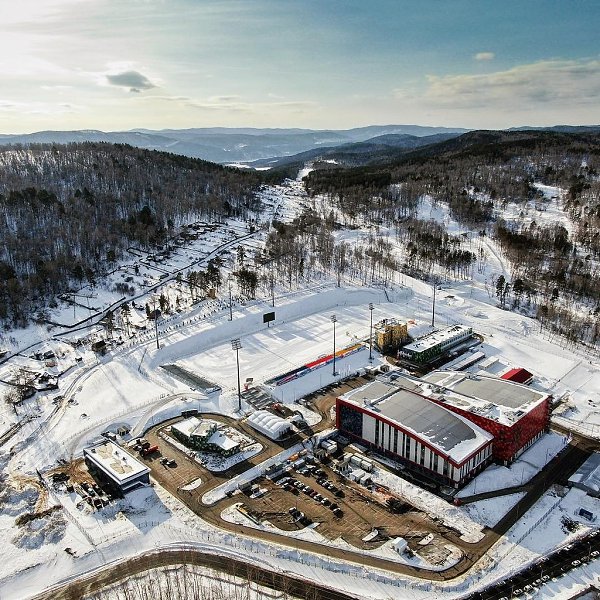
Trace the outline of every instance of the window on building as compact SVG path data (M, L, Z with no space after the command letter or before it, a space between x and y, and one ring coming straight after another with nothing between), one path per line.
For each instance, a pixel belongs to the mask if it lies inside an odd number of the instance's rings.
M359 437L363 437L362 432L363 418L360 412L342 404L339 406L340 412L340 428L348 433L353 434Z

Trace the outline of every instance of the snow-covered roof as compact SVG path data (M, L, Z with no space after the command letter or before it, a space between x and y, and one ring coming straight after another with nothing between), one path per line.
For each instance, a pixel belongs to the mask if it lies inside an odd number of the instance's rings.
M215 422L201 419L197 417L191 417L173 425L172 424L171 429L176 431L188 438L195 436L202 438L209 436L215 429L217 425Z
M344 401L355 405L376 417L383 417L388 421L396 424L416 438L420 438L439 452L459 464L474 452L493 441L493 436L465 418L433 402L413 391L392 384L385 386L379 380L348 392L339 398ZM381 391L383 395L376 396ZM388 391L384 392L386 386Z
M145 473L149 473L150 469L116 444L110 441L106 441L98 445L84 449L84 455L87 457L115 480L122 484L129 480Z
M569 482L579 488L584 490L591 495L596 496L600 496L600 453L594 451L590 456L569 479Z
M446 329L434 332L405 346L402 350L413 353L419 353L434 347L440 344L458 337L466 336L472 334L472 328L459 325L455 325Z
M253 413L247 420L252 427L261 433L272 439L276 439L280 437L289 430L291 426L289 422L265 410L260 410Z
M175 430L186 437L190 438L193 432L200 426L201 422L200 418L194 417L189 418L174 424L171 427L171 429Z
M549 395L524 385L483 373L473 374L455 371L434 371L421 378L426 383L422 387L424 395L432 396L448 404L509 426L513 424L549 397Z
M230 438L226 435L219 431L215 431L207 441L208 443L218 447L223 450L226 451L239 447L239 443Z

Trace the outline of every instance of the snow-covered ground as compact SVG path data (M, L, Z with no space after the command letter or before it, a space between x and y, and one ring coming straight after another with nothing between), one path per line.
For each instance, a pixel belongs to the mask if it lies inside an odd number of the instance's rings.
M345 280L339 288L332 277L298 290L277 289L275 305L276 320L269 329L262 322L263 313L272 310L270 292L253 301L235 301L231 321L227 302L219 299L184 305L182 311L158 322L160 348L156 347L153 329L141 330L98 359L88 345L75 347L54 337L61 331L33 326L24 332L14 332L2 342L12 351L33 344L56 352L56 367L29 356L17 356L0 366L0 379L10 378L17 367L61 373L59 391L38 394L18 407L18 414L32 419L1 449L0 464L13 482L79 453L83 446L102 432L126 423L138 435L147 427L191 408L238 417L236 359L230 341L238 337L243 345L239 353L241 380L252 377L254 386L333 351L332 314L336 313L336 350L365 339L369 333L369 302L375 305L373 321L393 317L412 321L422 329L431 323L432 286L399 273L388 288L364 286ZM52 515L25 529L15 524L15 517L31 509L31 498L9 495L0 514L0 534L5 542L0 570L0 596L8 598L26 597L53 583L117 559L170 544L187 543L248 559L275 569L288 570L370 598L409 598L454 597L473 587L474 581L499 578L573 536L561 527L561 518L584 506L599 514L599 502L573 490L563 497L549 493L494 547L489 559L462 583L444 586L397 576L219 531L206 525L158 487L128 496L122 515L81 512L64 493L50 500L64 507ZM482 239L488 257L484 273L475 273L475 280L445 283L436 298L436 326L462 322L483 336L485 355L499 358L502 365L527 368L535 377L534 385L567 400L566 411L559 421L600 437L600 364L578 349L565 348L539 331L539 324L529 317L499 309L486 288L492 275L511 272L491 239ZM517 500L516 496L465 507L439 506L419 488L384 477L386 485L462 531L464 539L479 540L483 527L494 522L496 508L505 510ZM497 485L521 484L563 445L560 436L552 435L539 442L510 469L494 467L481 474L471 491L476 494ZM284 385L270 390L281 401L291 404L304 395L369 365L367 350L336 362L336 377L328 365ZM305 197L299 180L263 190L263 200L277 218L288 221L313 200ZM232 239L231 252L246 226L230 224L234 234L207 231L198 247L181 250L169 265L172 273L192 260L206 260L207 253ZM221 386L222 391L211 394L198 393L159 367L174 363ZM451 232L463 233L444 208L424 200L422 213L445 223ZM158 266L149 260L142 274L138 287L160 281ZM107 306L115 296L109 289L95 291L89 305ZM167 290L173 303L188 292L169 281ZM214 490L203 501L216 502L234 481ZM53 317L73 320L73 306L62 306ZM2 432L18 417L5 410L0 418ZM144 310L136 310L131 323L145 324ZM68 337L93 336L98 330L93 327ZM76 551L77 559L64 552L66 546ZM147 295L135 303L142 305L152 297Z
M534 476L557 454L566 447L569 439L554 432L550 432L536 442L513 463L508 467L500 465L491 465L459 491L457 497L463 497L525 484Z
M239 503L227 508L221 513L221 517L228 522L235 523L251 528L278 533L286 537L309 541L328 547L334 547L365 555L375 556L400 563L433 571L446 569L456 564L462 555L459 549L449 544L450 555L444 565L434 565L416 553L411 556L405 553L400 554L393 548L394 540L388 540L379 547L373 550L362 550L348 543L341 538L330 540L319 533L318 528L319 522L299 530L289 531L280 530L267 521L263 521L259 525L249 518L239 510Z

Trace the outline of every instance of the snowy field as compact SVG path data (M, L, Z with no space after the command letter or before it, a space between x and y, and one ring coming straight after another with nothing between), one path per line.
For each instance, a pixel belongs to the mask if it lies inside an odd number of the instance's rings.
M191 543L214 552L225 552L276 569L287 570L369 598L454 598L473 588L474 582L500 578L573 536L562 528L561 519L581 506L600 514L600 502L573 490L562 497L558 491L549 492L493 549L488 562L463 581L445 586L390 576L385 573L233 535L206 526L159 488L129 496L119 514L83 513L61 492L48 501L63 506L39 522L39 529L18 527L14 518L32 509L37 500L23 477L35 478L35 470L54 466L58 458L70 458L106 430L127 424L137 436L148 426L178 415L188 408L238 417L236 353L231 349L231 339L240 338L240 379L252 378L255 385L333 351L332 313L337 317L335 344L337 351L369 336L369 302L375 305L373 321L393 317L414 321L415 327L426 328L431 324L432 289L430 285L399 273L388 288L360 285L346 279L339 288L331 278L298 290L277 289L274 309L268 292L260 292L257 300L235 301L230 321L228 304L219 299L197 303L159 322L159 349L152 329L140 330L101 358L90 352L88 344L76 348L55 336L61 332L33 326L25 332L11 332L10 349L25 348L31 343L56 353L55 367L29 356L29 351L0 366L0 379L10 378L17 366L60 374L60 390L38 394L18 407L18 415L32 419L3 446L0 462L16 489L1 499L0 532L5 542L0 570L0 598L26 597L57 581L117 559L171 544ZM476 273L473 281L446 282L436 296L436 326L460 323L471 327L485 339L480 349L505 367L525 367L534 374L534 385L566 400L559 421L600 437L600 363L579 349L566 348L540 331L536 320L500 309L486 289L490 276L511 273L492 240L483 239L488 258L485 274ZM462 507L436 505L430 495L406 482L384 478L387 486L461 530L464 539L480 540L483 528L493 523L498 511L510 508L519 496L509 496ZM477 493L526 481L565 444L563 437L554 434L539 441L510 468L490 467L462 493ZM292 404L304 395L370 365L367 349L336 362L336 376L330 365L270 391L281 401ZM277 217L289 222L308 202L298 181L263 190L263 200ZM221 386L221 392L204 395L176 379L159 366L174 363ZM209 232L211 243L202 256L189 247L169 268L177 269L191 259L206 260L208 251L229 242L227 235ZM424 201L423 212L459 233L460 229L440 206ZM89 305L104 306L114 298L113 292L98 290ZM8 429L17 417L5 408L0 417L0 433ZM140 277L160 282L155 263L149 261ZM237 482L232 481L212 492L203 501L214 502ZM550 195L544 214L560 210L553 190L541 190ZM262 314L275 309L276 319L269 329L262 322ZM55 318L73 319L73 306L63 306ZM231 239L231 251L242 234L239 224ZM169 282L171 298L184 292ZM76 336L93 335L100 329L91 327ZM143 310L134 316L137 323L144 324ZM66 546L76 551L77 559L64 552ZM141 306L150 296L139 298ZM375 366L382 358L375 353ZM244 403L242 414L251 409Z

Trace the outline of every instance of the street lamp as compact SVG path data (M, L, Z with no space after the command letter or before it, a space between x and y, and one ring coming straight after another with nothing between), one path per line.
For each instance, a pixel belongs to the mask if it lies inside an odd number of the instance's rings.
M335 364L336 356L336 326L337 318L335 314L330 317L333 327L333 376L335 377L337 373L336 372Z
M373 313L374 307L373 303L369 303L370 319L370 326L369 347L369 360L371 363L373 359L372 352L372 339L373 317Z
M241 413L241 390L240 379L239 356L239 350L242 346L239 338L231 340L231 344L232 348L236 352L237 374L238 399L238 409Z

